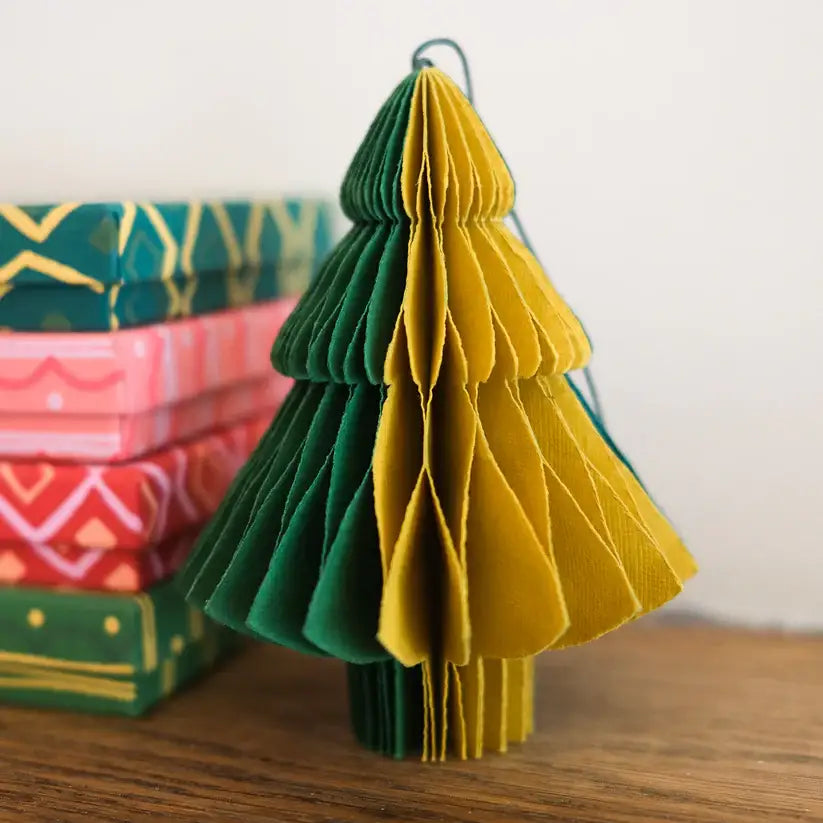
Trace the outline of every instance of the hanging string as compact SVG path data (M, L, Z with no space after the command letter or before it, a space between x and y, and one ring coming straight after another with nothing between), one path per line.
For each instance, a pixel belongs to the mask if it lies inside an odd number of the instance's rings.
M429 59L423 56L423 53L433 46L445 46L455 51L462 65L465 83L465 94L470 103L474 104L474 97L470 70L467 57L458 43L450 38L433 38L421 44L414 52L412 56L412 65L413 69L418 69L426 66L433 67L434 63Z
M437 46L444 46L452 49L457 55L461 63L464 77L465 89L465 94L469 102L475 107L473 87L468 60L463 50L457 42L450 38L442 37L427 40L418 46L412 54L412 70L418 70L424 67L433 67L434 63L428 58L423 55L429 48ZM589 392L594 413L602 424L604 417L599 394L590 367L585 365L583 372L587 387ZM539 259L529 239L522 222L513 207L509 215L524 245L539 263Z

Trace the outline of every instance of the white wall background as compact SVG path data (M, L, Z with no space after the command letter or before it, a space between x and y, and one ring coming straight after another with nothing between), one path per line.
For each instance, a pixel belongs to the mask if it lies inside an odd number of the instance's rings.
M520 214L555 281L584 320L597 345L595 364L611 427L699 558L703 571L678 603L714 616L757 623L823 628L823 103L823 3L818 0L532 0L396 1L334 0L0 0L0 199L20 202L334 191L372 115L405 72L413 46L430 36L452 35L465 46L473 63L477 104L517 177ZM433 53L445 70L458 70L449 54Z

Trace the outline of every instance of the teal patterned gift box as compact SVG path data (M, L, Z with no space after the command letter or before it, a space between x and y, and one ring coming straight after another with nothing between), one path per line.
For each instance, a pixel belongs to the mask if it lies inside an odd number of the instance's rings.
M320 200L297 198L273 201L142 203L67 203L45 206L0 205L0 328L15 330L104 331L202 314L303 292L331 242L331 214L329 204Z

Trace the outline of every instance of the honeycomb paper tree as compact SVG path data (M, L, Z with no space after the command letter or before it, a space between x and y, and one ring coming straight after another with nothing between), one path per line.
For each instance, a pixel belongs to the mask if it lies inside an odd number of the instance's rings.
M534 655L591 640L670 600L695 569L691 557L565 375L587 364L591 346L579 322L551 285L535 258L502 223L514 204L514 185L500 154L466 97L442 71L426 66L404 79L380 110L344 179L340 201L354 226L336 248L280 333L272 352L274 367L297 380L290 395L211 523L181 577L189 598L215 619L254 636L309 653L332 655L349 663L352 722L362 743L398 756L416 748L427 759L475 756L525 739L532 729Z

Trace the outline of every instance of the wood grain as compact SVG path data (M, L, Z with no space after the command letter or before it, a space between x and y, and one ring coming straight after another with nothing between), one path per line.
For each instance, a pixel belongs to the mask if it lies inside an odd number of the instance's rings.
M730 823L823 821L823 639L751 633L709 627L639 624L582 648L542 656L539 666L538 734L526 745L482 761L433 766L387 760L357 747L349 733L342 666L332 661L306 658L278 648L254 647L210 678L139 721L0 707L0 820L5 821L239 821L424 821L444 823L539 821Z

